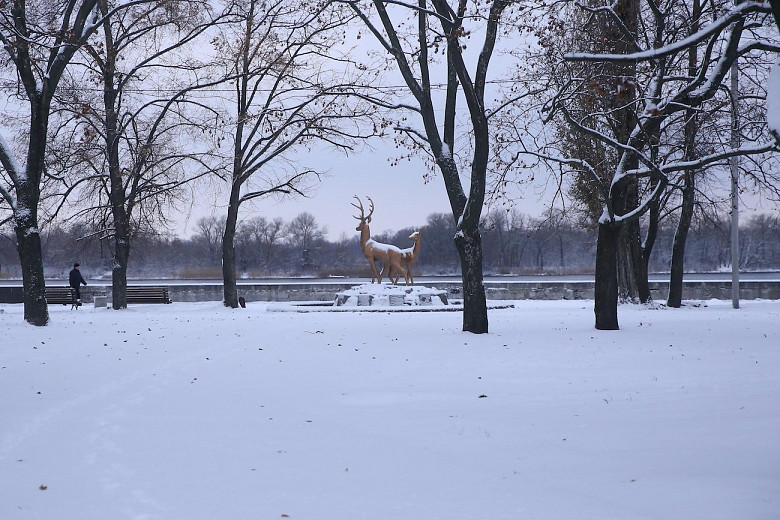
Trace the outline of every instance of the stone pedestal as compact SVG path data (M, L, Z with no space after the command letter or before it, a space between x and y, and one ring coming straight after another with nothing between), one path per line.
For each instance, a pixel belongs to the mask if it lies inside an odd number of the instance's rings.
M423 286L413 286L381 284L364 284L336 294L334 306L379 307L386 306L390 307L413 306L448 306L447 291Z

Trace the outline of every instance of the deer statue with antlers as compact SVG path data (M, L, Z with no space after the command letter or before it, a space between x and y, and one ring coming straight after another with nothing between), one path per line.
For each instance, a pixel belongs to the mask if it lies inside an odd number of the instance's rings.
M405 281L407 285L414 285L413 272L413 268L417 261L418 260L420 251L421 229L409 235L409 239L415 242L413 246L401 250L402 254L402 264L406 270ZM393 282L396 286L400 276L400 272L396 272ZM390 279L393 279L391 274L388 273Z
M360 243L362 252L369 262L372 274L372 284L375 278L380 285L382 281L382 276L385 272L389 273L393 269L407 277L406 270L403 266L403 254L401 249L392 245L379 243L370 238L370 230L369 225L374 209L374 204L370 197L365 197L368 199L370 206L368 215L366 215L361 201L357 196L353 196L359 204L351 204L360 211L360 216L353 216L360 222L355 231L361 231ZM375 261L380 261L383 267L381 274L376 267ZM397 285L398 275L393 283ZM388 276L388 279L393 279Z

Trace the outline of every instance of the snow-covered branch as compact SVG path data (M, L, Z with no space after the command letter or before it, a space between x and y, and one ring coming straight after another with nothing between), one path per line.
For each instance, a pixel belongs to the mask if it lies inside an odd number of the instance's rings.
M18 180L26 173L16 161L12 149L0 133L0 163L9 175L12 181L16 182ZM7 202L13 206L13 198L8 191L3 188L2 183L0 183L0 193Z
M611 222L618 224L625 224L639 218L650 210L651 206L654 201L658 200L668 185L668 180L666 177L662 177L656 185L652 192L632 210L622 215L604 213L601 219L610 218Z
M733 157L755 155L776 151L780 151L780 147L775 142L770 143L764 143L747 146L742 147L738 149L731 149L716 153L706 155L694 160L684 161L676 161L664 164L658 168L665 174L682 171L699 170L707 166ZM641 176L651 174L650 170L645 168L626 173Z
M624 62L632 62L653 60L678 53L709 39L717 36L732 24L745 18L750 13L760 13L764 14L771 13L770 7L767 2L744 2L736 5L727 13L699 31L685 38L656 49L648 49L637 52L623 54L597 53L586 52L580 53L568 53L564 55L564 59L569 61Z

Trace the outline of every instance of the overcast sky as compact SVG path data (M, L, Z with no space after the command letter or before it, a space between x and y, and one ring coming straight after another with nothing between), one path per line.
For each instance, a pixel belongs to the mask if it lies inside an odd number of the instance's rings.
M328 239L336 240L344 233L348 237L356 235L357 221L352 217L359 212L351 205L355 194L364 200L364 206L368 211L367 195L373 199L375 207L371 225L372 232L378 234L387 230L397 231L402 228L424 226L427 216L435 212L451 214L443 180L439 174L425 183L424 176L426 169L421 159L404 162L392 167L388 159L400 154L392 145L385 145L377 141L373 150L366 150L347 157L338 153L317 152L314 164L302 157L302 165L308 164L329 172L314 187L309 197L287 198L281 201L270 197L250 205L242 205L241 220L262 216L268 219L280 217L289 222L302 212L308 212L315 216L318 223L328 228ZM209 215L224 216L226 208L227 195L213 194L209 197L203 197L190 213L182 213L181 233L188 237L196 231L198 218ZM544 211L545 203L535 192L537 188L516 201L518 211L536 216ZM464 189L468 190L468 179L463 179Z

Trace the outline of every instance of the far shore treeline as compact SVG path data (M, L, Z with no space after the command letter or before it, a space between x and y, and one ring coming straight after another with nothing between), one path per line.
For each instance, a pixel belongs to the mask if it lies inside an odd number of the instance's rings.
M358 233L332 241L326 239L326 231L311 214L303 213L291 221L255 217L240 223L236 239L237 267L241 277L332 276L369 277L369 269L360 249ZM597 231L579 226L564 218L533 218L514 212L490 212L482 224L487 274L576 274L593 272ZM208 216L198 221L197 230L190 238L147 232L138 232L129 274L130 278L221 278L221 243L223 219ZM80 262L86 278L111 280L112 241L90 236L86 228L51 226L42 231L46 278L64 278L75 261ZM740 268L744 270L780 270L780 216L757 215L744 221L740 231ZM696 222L688 239L685 264L688 272L712 272L730 267L729 224L725 219ZM434 212L419 227L424 228L420 258L415 270L418 275L459 274L459 261L452 239L455 231L451 216ZM662 226L650 263L650 272L668 272L675 225ZM0 236L0 278L20 278L20 271L13 235L6 229ZM408 237L416 227L375 234L373 239L405 248L413 244Z

